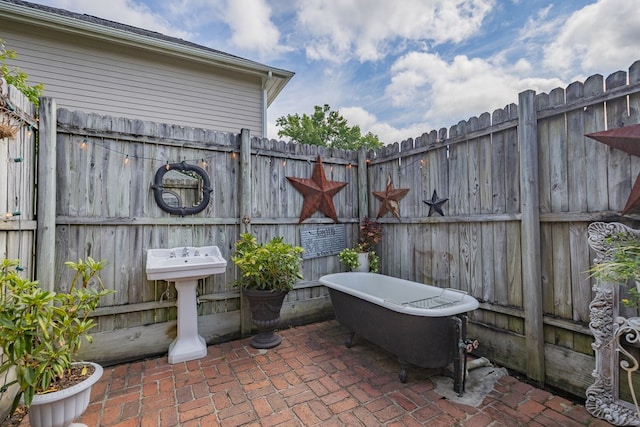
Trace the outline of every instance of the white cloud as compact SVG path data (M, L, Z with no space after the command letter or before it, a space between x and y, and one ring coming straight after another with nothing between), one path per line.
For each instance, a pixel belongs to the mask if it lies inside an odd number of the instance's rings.
M307 47L307 55L312 59L322 59L339 62L354 56L361 61L374 61L383 58L391 48L391 43L405 40L418 41L427 39L436 45L447 42L458 43L476 33L480 27L483 19L491 10L496 0L405 0L401 2L393 2L386 0L359 0L339 2L328 2L324 0L308 0L300 3L298 14L298 23L311 35Z
M257 52L261 58L273 55L284 50L279 44L280 33L277 27L271 20L271 9L265 0L228 0L224 20L232 31L231 42L240 49L251 52Z
M485 59L457 56L449 63L435 54L412 52L398 59L391 68L393 76L385 91L394 106L401 108L424 109L423 119L425 123L431 123L439 127L451 125L462 120L501 108L510 103L517 102L517 94L527 89L533 89L539 92L548 91L564 83L558 78L528 78L520 73L530 71L530 64L523 60L518 62L513 66L502 66Z
M406 139L411 135L418 135L424 132L424 128L422 124L414 125L410 127L399 129L386 122L380 120L375 115L360 107L355 106L351 107L343 107L339 108L339 112L347 121L351 126L356 125L360 126L362 134L370 132L378 136L379 140L384 143L388 143L399 142Z
M619 70L626 70L632 62L640 57L640 50L637 45L640 38L640 9L637 3L626 0L601 0L595 3L575 12L566 22L554 41L544 48L544 66L566 78L573 78L577 75L586 76L596 73L605 74Z

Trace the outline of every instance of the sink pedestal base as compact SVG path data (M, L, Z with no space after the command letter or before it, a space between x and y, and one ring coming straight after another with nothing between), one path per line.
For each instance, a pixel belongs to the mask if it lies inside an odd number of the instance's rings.
M169 345L168 360L168 364L174 364L186 361L199 359L207 355L207 347L204 338L198 335L196 295L197 279L175 281L177 296L177 338Z

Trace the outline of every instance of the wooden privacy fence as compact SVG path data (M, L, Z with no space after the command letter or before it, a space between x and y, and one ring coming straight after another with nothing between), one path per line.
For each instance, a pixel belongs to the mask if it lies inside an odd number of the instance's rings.
M41 191L55 195L55 226L50 228L50 251L55 254L55 264L49 272L56 284L64 284L64 261L89 256L110 261L102 275L103 281L117 292L97 310L99 325L94 336L96 344L88 348L83 357L104 362L118 361L164 352L175 335L175 289L165 281L147 281L145 271L146 251L152 248L217 245L229 263L225 273L201 281L199 288L199 332L209 342L223 341L249 332L250 326L238 291L234 286L237 271L230 260L240 233L250 228L261 242L279 234L289 242L300 243L300 229L333 222L317 213L306 225L298 225L302 197L288 183L286 176L310 177L318 154L327 163L329 179L356 182L357 153L334 152L316 147L253 139L246 130L239 135L171 126L55 109L50 100L44 98L42 112L52 117L57 113L57 140L45 142L56 147L54 155L39 160L57 171L57 178L46 182ZM209 175L212 188L212 200L204 211L191 216L172 216L158 207L153 196L152 184L157 170L177 161L200 165ZM289 324L330 317L331 307L327 291L316 281L321 275L340 269L337 256L306 259L302 271L305 278L287 297L283 317ZM358 222L357 186L351 185L334 199L348 228L347 235L353 241ZM47 275L44 266L40 273Z
M25 276L33 279L35 272L34 252L35 248L35 237L37 226L35 216L35 199L36 153L35 137L38 127L35 118L35 108L22 94L13 87L7 85L5 80L0 77L0 125L3 131L13 129L15 136L11 138L0 136L0 258L21 259L21 267ZM12 398L1 398L0 403L0 419L4 419L11 406ZM13 372L0 373L0 388L15 378Z
M640 166L640 160L584 137L588 133L640 122L640 62L625 72L614 73L606 79L598 75L545 94L523 91L517 104L372 152L349 152L254 138L246 132L231 134L56 109L54 100L43 98L40 109L37 247L38 277L43 285L63 290L67 276L63 262L88 256L109 261L102 279L117 292L100 305L94 345L85 347L84 357L107 363L164 353L175 334L175 290L167 282L146 280L145 255L149 248L218 245L228 261L240 232L250 229L262 241L277 235L299 245L301 231L333 223L320 213L298 224L303 199L285 177L310 178L319 154L328 180L349 182L333 199L349 247L355 243L360 218L377 216L381 202L370 193L384 190L390 178L393 186L410 190L399 202L400 220L388 214L381 219L384 235L378 247L382 273L411 280L464 290L481 300L481 308L471 315L470 333L481 341L479 353L536 381L580 395L592 381L593 356L588 326L592 282L585 273L592 259L586 239L587 224L595 220L618 220ZM225 273L199 283L199 331L209 343L230 339L250 330L240 294L233 284L238 274L230 261ZM202 166L212 179L212 201L202 213L184 217L168 215L156 205L151 187L156 169L181 161ZM321 275L343 270L335 255L305 259L303 266L304 279L288 297L283 315L286 325L330 317L331 307L326 290L316 282ZM442 206L445 215L430 215L426 202L435 190L440 198L449 198Z
M401 202L402 220L385 219L385 234L380 246L382 271L393 276L466 290L481 301L481 309L474 313L470 332L481 340L479 352L497 363L527 374L530 378L580 395L593 381L592 337L588 328L592 281L586 273L593 257L587 244L587 225L596 220L618 220L640 166L640 160L584 136L589 133L638 123L640 119L640 62L635 62L627 72L615 72L605 80L599 74L543 95L528 91L519 94L519 103L438 131L382 149L369 164L368 175L370 189L382 189L386 175L391 175L396 187L412 189ZM443 205L446 216L424 217L429 208L422 201L429 199L435 189L440 197L450 199ZM375 200L370 202L369 212L376 212Z
M12 86L7 85L5 80L0 78L0 126L6 126L15 130L14 138L0 138L0 257L4 258L21 259L24 271L32 278L35 269L33 257L36 231L35 206L36 149L35 140L38 124L35 118L35 108L28 99Z

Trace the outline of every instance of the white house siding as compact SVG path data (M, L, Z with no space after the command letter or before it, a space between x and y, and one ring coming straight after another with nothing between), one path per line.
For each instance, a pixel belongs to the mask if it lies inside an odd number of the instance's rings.
M115 116L123 116L156 122L234 132L244 128L250 129L252 136L262 136L263 122L262 109L263 95L261 78L207 65L190 60L147 51L134 47L125 47L81 36L72 36L66 33L42 30L0 19L0 38L4 39L7 48L19 52L16 64L29 75L29 81L33 83L43 82L45 86L44 95L55 99L58 107Z

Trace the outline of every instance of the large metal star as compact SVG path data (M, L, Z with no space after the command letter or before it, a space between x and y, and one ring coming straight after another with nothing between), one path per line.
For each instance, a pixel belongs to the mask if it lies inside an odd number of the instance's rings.
M429 211L428 216L432 216L434 211L438 213L442 216L445 216L442 210L441 205L447 201L448 201L448 197L443 199L439 198L435 189L434 189L431 200L423 200L423 202L429 205Z
M320 155L318 156L316 164L313 171L311 179L291 177L286 177L297 190L304 196L304 200L299 222L300 224L318 210L331 218L337 223L338 220L332 197L348 184L347 182L327 181Z
M640 157L640 124L593 133L585 135L611 147L620 150L633 156ZM628 199L622 213L624 215L630 212L640 210L640 173L636 179Z
M408 193L409 189L397 189L393 188L393 184L390 175L389 177L385 191L373 192L373 195L381 201L380 209L376 218L377 219L381 217L388 212L392 212L399 220L400 216L398 201Z

